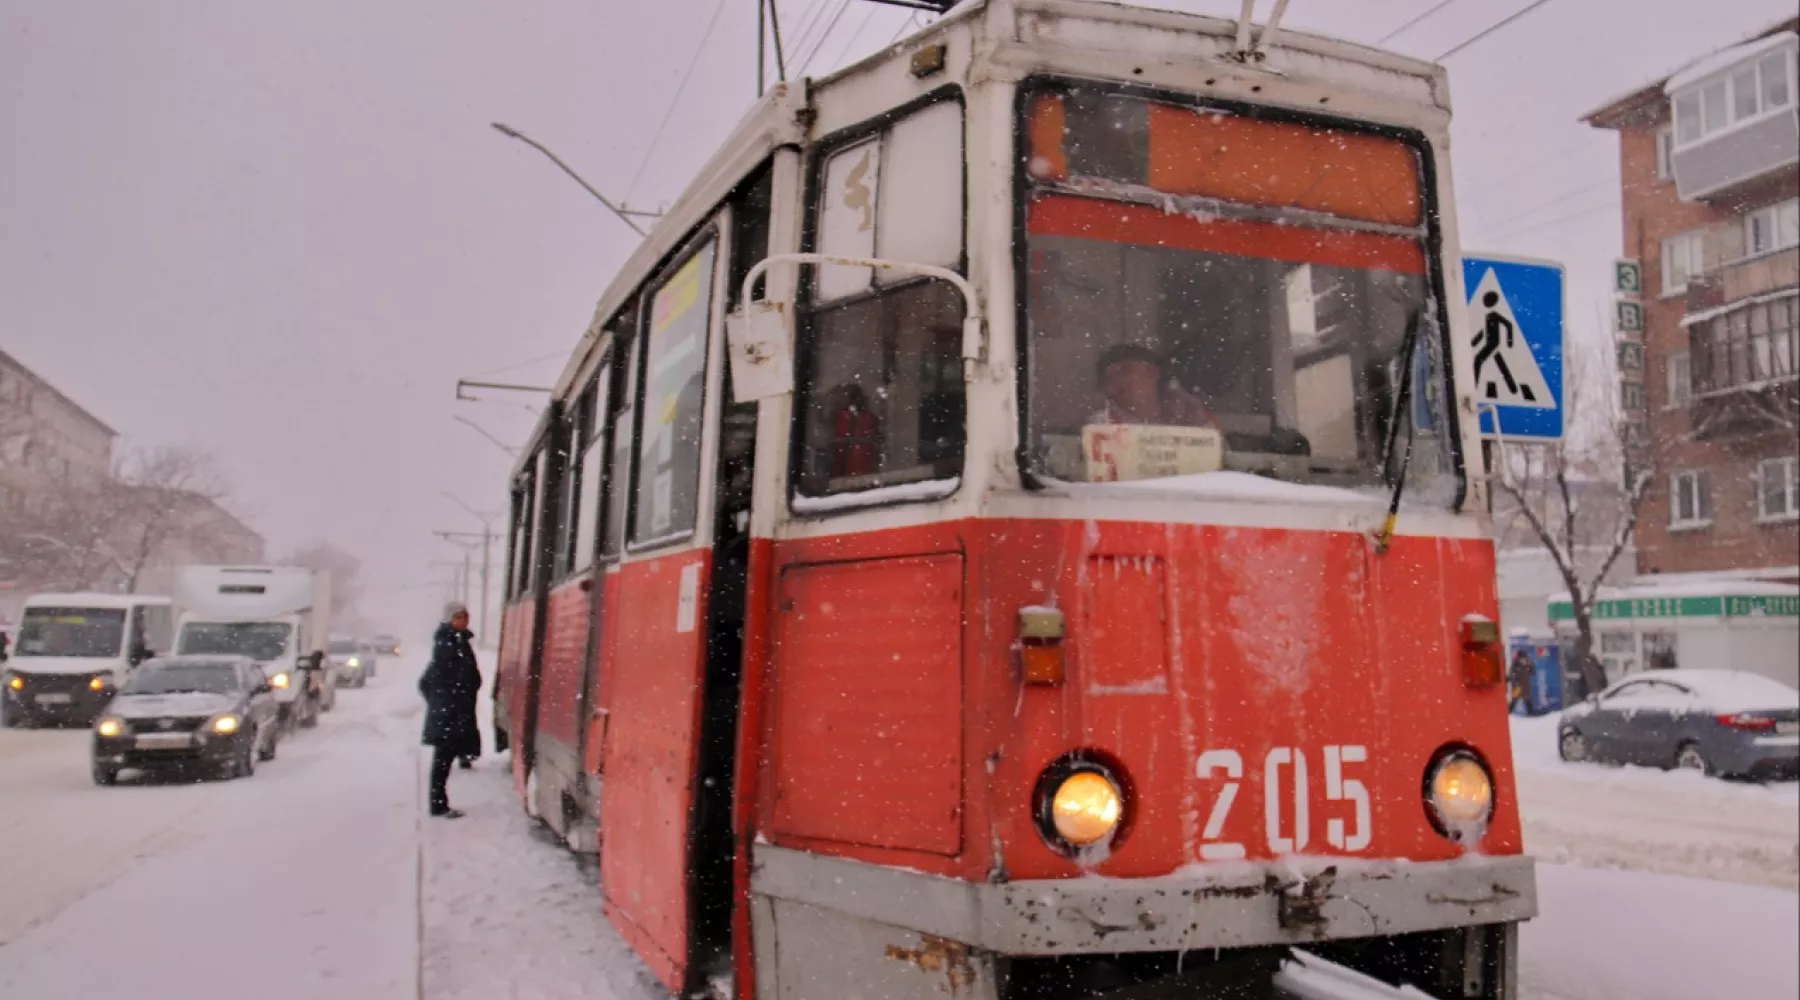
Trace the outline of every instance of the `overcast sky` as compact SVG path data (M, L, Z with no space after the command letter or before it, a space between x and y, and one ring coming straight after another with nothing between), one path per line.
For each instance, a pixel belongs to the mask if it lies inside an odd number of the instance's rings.
M754 99L755 0L375 0L0 1L0 344L123 433L126 446L186 444L214 452L235 486L234 507L280 551L321 537L365 558L374 608L408 630L431 620L445 571L428 564L457 554L429 531L480 527L440 490L485 510L502 508L510 456L452 417L458 414L515 443L530 430L532 396L479 405L451 400L459 376L544 384L554 377L635 237L539 155L487 128L501 119L547 143L609 195L646 207L671 200ZM1792 0L1553 0L1451 58L1456 186L1466 247L1565 261L1573 318L1591 333L1620 241L1616 139L1577 123L1580 113L1792 12ZM817 75L895 40L909 17L902 11L846 0L783 0L784 24ZM1289 26L1374 43L1438 0L1291 0ZM1530 0L1459 0L1387 44L1431 59L1528 4ZM1235 17L1236 0L1167 0L1156 5ZM687 66L698 67L675 102Z

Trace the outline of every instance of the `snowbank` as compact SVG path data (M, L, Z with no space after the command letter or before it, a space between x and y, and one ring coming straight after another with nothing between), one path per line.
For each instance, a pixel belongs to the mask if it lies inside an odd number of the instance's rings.
M1556 750L1558 714L1531 719L1513 717L1511 725L1516 780L1527 850L1542 860L1613 869L1634 869L1788 889L1800 886L1800 783L1786 782L1767 786L1716 779L1694 772L1562 762Z

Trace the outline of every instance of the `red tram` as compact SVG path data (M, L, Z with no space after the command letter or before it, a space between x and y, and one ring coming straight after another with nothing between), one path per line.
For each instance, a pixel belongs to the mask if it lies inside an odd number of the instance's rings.
M598 851L605 915L670 990L784 999L1252 996L1298 991L1318 958L1385 984L1456 998L1515 996L1517 924L1536 912L1533 864L1522 852L1501 676L1494 568L1464 326L1448 156L1449 98L1441 67L1295 31L1076 0L987 0L833 77L781 86L760 102L607 288L515 475L498 708L526 805L582 851Z

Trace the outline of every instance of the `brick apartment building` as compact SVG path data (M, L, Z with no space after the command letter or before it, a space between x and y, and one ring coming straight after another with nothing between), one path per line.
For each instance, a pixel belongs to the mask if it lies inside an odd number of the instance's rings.
M1638 433L1641 460L1655 460L1659 471L1642 514L1636 537L1640 573L1663 576L1692 573L1793 583L1800 578L1800 474L1796 466L1800 341L1800 121L1797 117L1797 19L1790 19L1593 111L1582 120L1620 133L1624 255L1642 262L1643 333L1620 335L1621 400Z

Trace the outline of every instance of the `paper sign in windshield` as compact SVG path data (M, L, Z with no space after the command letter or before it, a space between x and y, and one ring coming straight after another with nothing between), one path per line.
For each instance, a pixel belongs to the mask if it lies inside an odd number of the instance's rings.
M1083 427L1083 450L1086 457L1087 479L1091 482L1119 482L1216 472L1223 467L1223 440L1219 431L1212 428L1152 425L1107 424Z

